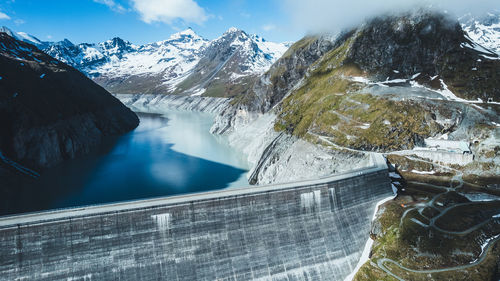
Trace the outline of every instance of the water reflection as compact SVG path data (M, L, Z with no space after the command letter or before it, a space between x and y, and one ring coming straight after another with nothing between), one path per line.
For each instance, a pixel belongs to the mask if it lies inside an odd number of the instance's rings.
M248 166L243 156L229 147L223 138L213 136L208 132L213 118L208 114L188 112L171 112L165 116L146 114L139 114L141 121L140 126L132 132L122 137L108 140L92 154L82 158L65 162L61 165L43 172L41 176L36 182L23 186L24 194L15 194L16 198L8 198L10 201L8 210L2 210L3 213L15 213L39 210L119 201L196 192L230 187L247 185L245 176Z

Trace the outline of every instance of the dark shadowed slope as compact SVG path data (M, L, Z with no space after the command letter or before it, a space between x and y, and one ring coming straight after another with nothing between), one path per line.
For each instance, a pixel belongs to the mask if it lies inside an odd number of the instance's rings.
M106 91L76 70L42 52L34 46L15 39L4 33L0 33L0 150L4 156L31 168L49 167L67 159L86 153L106 136L122 134L136 127L139 121L136 115Z

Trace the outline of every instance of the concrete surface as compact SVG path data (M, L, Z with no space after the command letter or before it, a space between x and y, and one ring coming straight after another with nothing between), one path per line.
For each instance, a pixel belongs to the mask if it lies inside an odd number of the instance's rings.
M233 189L172 197L53 211L0 218L0 280L343 280L355 267L360 257L369 234L371 220L376 203L392 194L386 166L379 160L374 167L322 179L286 184Z

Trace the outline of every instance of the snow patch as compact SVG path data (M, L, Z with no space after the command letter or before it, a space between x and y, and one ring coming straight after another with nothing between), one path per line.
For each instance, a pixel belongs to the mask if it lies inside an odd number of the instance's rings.
M364 77L352 76L354 77L350 77L351 81L356 82L367 84L371 83L369 82L371 81Z
M410 172L414 173L419 174L435 174L435 171L426 171L413 170Z
M484 102L480 99L474 100L467 100L457 97L448 87L444 82L441 78L440 81L442 89L438 90L426 87L427 86L422 85L415 81L410 81L410 83L411 87L424 89L430 91L440 94L440 95L447 100L466 103L474 104L477 103L482 103ZM491 103L496 103L494 102L488 102Z
M198 89L193 92L194 93L190 95L192 96L201 96L204 92L205 94L206 89L204 88L200 88L202 89Z
M391 187L394 195L396 196L398 192L398 191L397 187L393 184L391 182Z
M362 125L357 126L357 127L365 130L370 128L371 124L367 123L363 123Z
M402 177L400 175L394 172L390 172L389 175L389 177L394 178L400 179Z
M483 193L464 193L466 194L461 194L469 200L473 202L482 202L495 201L500 199L500 197L494 195Z
M411 78L412 80L420 76L421 74L422 73L418 73L414 74Z

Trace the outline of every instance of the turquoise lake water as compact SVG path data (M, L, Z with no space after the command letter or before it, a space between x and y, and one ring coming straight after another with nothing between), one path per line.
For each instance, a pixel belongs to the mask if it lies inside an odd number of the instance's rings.
M246 179L248 165L244 156L231 148L223 137L210 134L209 129L213 121L212 115L196 112L173 111L164 115L138 113L141 123L137 129L121 137L109 140L93 153L82 158L65 162L57 167L44 171L34 185L29 187L31 195L19 197L19 203L11 202L12 207L9 213L16 213L50 209L80 206L165 196L244 186L248 185Z

